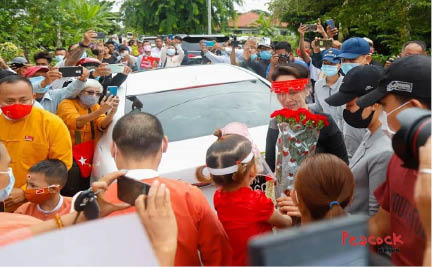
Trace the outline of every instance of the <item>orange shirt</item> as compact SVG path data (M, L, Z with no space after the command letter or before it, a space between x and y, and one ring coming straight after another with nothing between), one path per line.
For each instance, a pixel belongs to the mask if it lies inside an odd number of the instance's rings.
M28 238L32 236L32 231L27 227L37 224L41 223L42 221L30 216L18 214L9 213L5 212L0 212L0 247L6 245L10 244L14 242Z
M226 234L214 211L210 207L206 198L199 188L183 182L176 180L160 178L154 178L150 179L144 179L140 181L150 184L156 179L165 184L170 191L171 203L177 220L178 228L178 242L175 263L176 266L197 266L202 264L205 266L215 265L220 266L226 266L231 264L232 256L232 250ZM122 203L117 197L117 182L110 186L105 194L105 199L113 203ZM135 206L130 208L113 213L109 216L114 216L128 213L135 212Z
M77 128L76 123L77 118L83 115L86 115L99 109L101 105L96 104L91 107L89 113L89 109L81 104L77 98L74 99L66 99L61 102L58 107L57 113L68 127L72 142L74 146L76 143L76 139L75 132L80 133L81 137L81 143L87 142L92 139L91 125L90 121L81 128ZM107 115L103 114L93 121L95 137L94 141L96 143L100 136L103 130L101 126L103 120L104 120Z
M69 170L72 164L72 143L67 128L61 119L57 116L48 111L33 107L31 113L23 119L14 121L6 119L3 115L0 115L0 141L3 142L11 158L11 162L10 167L12 167L15 178L15 187L26 188L26 176L30 167L39 162L46 159L58 159L63 161Z
M28 215L44 221L49 220L54 218L56 214L63 215L70 213L72 198L68 197L62 197L62 199L60 200L58 209L56 211L48 213L44 213L38 206L38 204L33 203L29 202L25 203L18 208L14 213L26 215Z

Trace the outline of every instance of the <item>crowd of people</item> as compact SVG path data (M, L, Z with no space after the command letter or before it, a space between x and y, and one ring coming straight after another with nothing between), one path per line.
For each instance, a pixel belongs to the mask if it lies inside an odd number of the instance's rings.
M7 63L0 58L0 179L1 222L0 227L0 245L5 245L37 235L89 220L84 214L76 211L75 203L82 193L89 191L97 195L99 217L114 216L135 212L139 216L161 265L221 265L248 265L247 245L251 237L280 228L292 228L351 214L365 214L369 216L369 231L371 235L384 237L392 233L403 234L403 243L395 253L381 253L397 265L430 265L430 219L431 139L420 149L418 169L405 168L403 162L392 150L392 136L402 127L396 116L403 111L414 107L430 111L431 101L431 60L422 41L411 41L404 44L399 58L390 60L383 66L372 60L373 41L365 37L352 37L341 43L334 38L338 33L337 28L318 23L316 33L320 35L311 41L305 38L308 27L300 24L296 54L289 42L273 42L268 38L249 38L243 46L233 39L221 45L211 39L200 41L201 64L233 64L250 70L268 81L288 84L307 79L305 86L274 93L281 106L292 111L302 109L325 116L328 123L320 130L315 153L304 160L297 171L293 190L284 192L275 202L259 190L253 190L250 185L257 175L259 153L250 137L242 132L231 132L215 129L216 141L208 148L205 160L206 164L196 170L196 178L202 182L213 183L218 188L214 196L214 211L199 188L170 177L159 177L158 168L168 147L168 140L157 117L148 113L134 112L121 117L113 126L111 152L118 170L90 184L89 162L81 156L84 149L93 153L95 144L113 122L120 100L109 88L121 86L131 72L188 65L189 51L183 49L181 36L157 37L153 48L150 42L133 40L121 44L115 37L105 42L96 39L96 31L87 31L80 42L66 48L56 48L53 54L43 51L36 53L32 64L20 56ZM136 199L134 207L118 199L116 178L125 176L151 185L149 193ZM276 145L280 131L275 117L268 126L264 160L274 173L276 166ZM74 77L64 77L63 67L80 66L82 71ZM121 64L121 71L112 71L113 64ZM326 47L321 46L326 39Z

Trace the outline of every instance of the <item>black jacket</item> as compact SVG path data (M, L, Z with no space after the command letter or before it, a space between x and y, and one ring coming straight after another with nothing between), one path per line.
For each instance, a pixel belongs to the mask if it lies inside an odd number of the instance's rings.
M329 153L334 155L340 158L348 164L348 157L344 141L343 136L337 125L330 115L322 113L318 113L327 117L329 125L321 129L315 153ZM276 151L276 144L279 133L279 131L276 118L270 121L270 122L266 140L266 148L265 159L269 166L273 172L275 169Z

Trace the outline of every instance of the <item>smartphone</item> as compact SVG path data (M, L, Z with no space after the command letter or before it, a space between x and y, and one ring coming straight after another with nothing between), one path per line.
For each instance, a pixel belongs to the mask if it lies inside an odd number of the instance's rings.
M96 40L97 39L105 39L105 34L102 32L97 32Z
M214 47L215 45L215 41L206 41L205 43L207 47Z
M118 86L108 86L107 89L108 93L107 96L114 95L112 96L117 96Z
M168 34L168 39L170 40L174 40L174 38L173 34Z
M111 71L111 73L123 73L124 71L124 65L122 64L111 64L107 65L108 69L109 67Z
M315 24L306 24L303 26L307 26L307 32L313 32L317 30L317 25Z
M327 49L332 47L333 43L332 39L319 39L317 42L318 46L321 47L325 48Z
M149 191L150 187L150 185L141 182L131 178L129 178L125 176L122 176L117 179L117 195L118 199L122 200L122 201L134 206L135 205L135 201L138 196L142 194L147 195Z
M61 67L57 70L62 73L62 77L78 77L82 75L83 71L83 67L81 66L75 66L71 67Z
M234 47L238 47L239 45L239 41L237 40L237 36L233 36L233 40L231 42L231 46Z
M330 19L326 21L326 24L330 26L332 27L330 28L335 28L335 25L333 20L331 19Z

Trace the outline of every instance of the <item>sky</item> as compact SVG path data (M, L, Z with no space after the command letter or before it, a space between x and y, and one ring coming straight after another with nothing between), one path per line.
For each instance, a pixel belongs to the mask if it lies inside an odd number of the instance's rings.
M240 6L236 5L236 10L239 12L245 12L249 11L253 9L258 9L266 11L268 11L268 6L265 4L271 1L269 0L244 0L244 2L243 6ZM115 0L116 3L114 7L113 11L119 11L122 1L123 0Z

